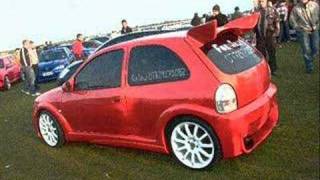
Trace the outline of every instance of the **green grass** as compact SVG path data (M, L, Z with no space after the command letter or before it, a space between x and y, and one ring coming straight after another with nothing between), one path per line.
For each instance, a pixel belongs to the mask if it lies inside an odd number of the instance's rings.
M316 63L316 70L314 74L310 75L305 74L303 61L298 46L292 43L283 48L278 50L279 73L281 77L273 78L279 89L278 97L280 105L281 117L280 125L274 131L271 137L261 146L251 154L234 159L221 161L216 167L208 171L192 171L181 166L170 157L165 155L129 149L121 149L83 144L69 144L60 149L52 149L43 144L35 135L31 123L31 117L32 105L34 98L24 95L20 92L21 84L17 84L8 92L0 92L0 179L111 179L228 179L319 179L319 62ZM42 89L51 89L55 84L42 85Z

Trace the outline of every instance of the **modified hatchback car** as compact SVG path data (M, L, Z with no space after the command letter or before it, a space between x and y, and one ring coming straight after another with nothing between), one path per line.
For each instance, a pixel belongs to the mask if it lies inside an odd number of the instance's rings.
M276 99L277 88L270 82L270 71L266 60L258 51L242 40L241 36L255 27L259 18L259 13L230 22L224 26L218 28L216 21L200 26L184 32L177 32L145 37L122 43L100 50L85 62L63 86L50 91L42 95L35 100L33 113L33 125L38 135L51 147L60 147L66 142L84 142L121 147L136 148L169 154L173 154L180 163L192 169L203 169L213 166L222 158L230 158L250 153L268 137L278 122L278 105Z

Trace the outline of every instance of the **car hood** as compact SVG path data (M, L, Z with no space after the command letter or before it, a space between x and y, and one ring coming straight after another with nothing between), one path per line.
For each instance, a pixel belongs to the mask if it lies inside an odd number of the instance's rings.
M56 105L60 104L63 91L61 87L60 87L53 89L47 92L46 92L43 94L36 98L35 103L39 104L43 103L47 103Z
M54 61L44 62L40 62L38 66L40 69L44 69L48 68L51 69L57 67L57 66L66 64L67 60L67 57L66 59L52 60Z

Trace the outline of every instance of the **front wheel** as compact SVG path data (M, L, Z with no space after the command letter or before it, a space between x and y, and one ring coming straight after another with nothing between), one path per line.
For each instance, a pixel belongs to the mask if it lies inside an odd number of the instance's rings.
M216 164L220 160L221 156L221 152L219 143L218 139L215 134L210 127L201 121L195 118L182 118L171 125L169 133L170 133L170 140L171 150L177 160L185 166L192 169L197 169L199 170L208 168Z
M47 112L41 112L39 116L39 127L40 133L44 142L49 146L54 148L61 147L64 143L65 142L64 135L63 131L56 119L50 114Z

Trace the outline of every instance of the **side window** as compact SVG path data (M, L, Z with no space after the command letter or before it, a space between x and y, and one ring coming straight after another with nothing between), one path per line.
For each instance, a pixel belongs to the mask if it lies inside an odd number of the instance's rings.
M129 84L133 86L140 85L152 84L165 82L169 82L188 79L190 75L190 73L188 69L180 57L172 51L164 46L153 45L151 46L143 46L132 49L130 58L129 63Z
M116 51L113 51L99 56L94 59L82 69L76 78L76 90L90 90L108 88L116 88L121 86L121 77L122 65L124 53L121 49Z

